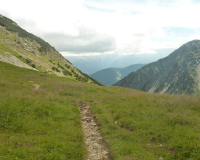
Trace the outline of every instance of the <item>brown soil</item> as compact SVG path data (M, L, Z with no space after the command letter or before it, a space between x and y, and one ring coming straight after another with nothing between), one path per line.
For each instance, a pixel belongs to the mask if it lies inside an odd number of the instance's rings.
M84 132L85 136L85 143L88 153L87 160L111 160L111 157L108 150L107 143L102 139L102 135L98 132L98 124L96 119L93 115L93 113L90 107L86 104L81 102L77 102L79 106L79 108L81 112L82 119L81 119Z
M36 87L33 89L33 91L37 91L40 87L40 85L38 84L32 84Z

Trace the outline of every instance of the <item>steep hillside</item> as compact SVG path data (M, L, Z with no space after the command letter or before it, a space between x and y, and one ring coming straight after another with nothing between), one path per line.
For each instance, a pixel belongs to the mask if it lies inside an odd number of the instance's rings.
M142 67L143 66L145 65L143 64L135 64L127 67L121 68L109 68L101 70L95 73L90 75L90 76L98 81L103 84L108 86L113 84L120 80L126 76L130 73Z
M62 76L90 83L99 83L84 74L76 68L59 53L49 44L40 38L26 31L21 28L13 21L1 15L0 16L0 61L2 61L13 64L17 66L40 71L45 72L49 74L55 74L59 76Z
M143 67L137 71L130 74L126 77L113 85L119 86L131 88L144 91L153 92L167 93L174 94L199 94L200 86L200 40L194 40L185 44L173 52L168 56L153 63L147 65Z

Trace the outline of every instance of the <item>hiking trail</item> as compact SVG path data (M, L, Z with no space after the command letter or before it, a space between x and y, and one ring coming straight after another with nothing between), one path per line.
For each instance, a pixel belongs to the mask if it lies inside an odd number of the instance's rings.
M107 144L104 139L103 141L102 135L98 132L98 124L96 119L93 115L93 113L91 109L87 104L77 101L79 108L81 112L81 120L85 137L85 145L87 149L88 153L87 160L111 160L111 157L108 149Z

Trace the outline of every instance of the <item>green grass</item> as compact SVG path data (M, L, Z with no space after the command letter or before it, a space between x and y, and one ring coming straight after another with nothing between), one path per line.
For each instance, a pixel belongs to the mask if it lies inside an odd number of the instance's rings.
M83 133L80 120L80 114L76 103L73 99L69 99L59 94L59 90L62 86L58 82L59 78L41 73L32 71L2 63L0 63L0 74L1 78L0 83L0 135L0 159L53 159L84 159L86 155L83 143ZM37 91L33 91L33 84L40 84L40 89Z
M124 159L125 156L128 159L158 159L159 157L163 157L163 159L200 159L200 145L198 144L199 138L199 116L200 102L198 97L186 96L176 96L140 93L136 92L131 94L131 93L120 94L113 96L106 95L94 105L91 103L94 111L100 123L102 132L105 138L109 141L110 149L116 159Z
M160 157L166 160L177 159L200 159L200 148L199 139L200 127L199 123L200 119L200 100L198 96L153 94L117 87L107 87L94 85L46 74L17 67L4 63L0 63L0 155L0 159L86 159L86 151L84 147L83 129L81 128L80 115L76 101L78 100L89 104L93 111L99 122L99 130L108 143L111 154L114 159L119 159L154 160ZM40 88L35 92L33 84L39 84Z

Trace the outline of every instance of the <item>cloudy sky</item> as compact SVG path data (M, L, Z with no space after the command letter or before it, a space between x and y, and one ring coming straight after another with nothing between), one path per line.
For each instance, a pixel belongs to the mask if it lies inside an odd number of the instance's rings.
M200 22L199 18L200 12L200 0L0 0L0 14L12 19L16 22L23 28L32 33L46 40L58 50L62 55L88 55L92 56L97 55L116 54L121 55L144 54L156 54L159 50L174 49L187 42L194 39L200 39Z

